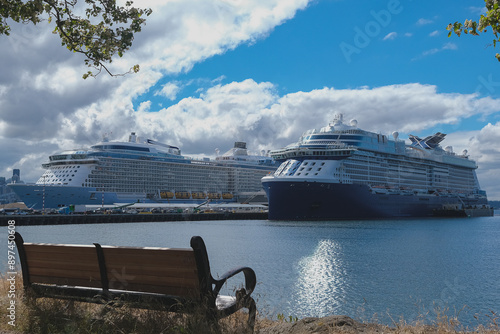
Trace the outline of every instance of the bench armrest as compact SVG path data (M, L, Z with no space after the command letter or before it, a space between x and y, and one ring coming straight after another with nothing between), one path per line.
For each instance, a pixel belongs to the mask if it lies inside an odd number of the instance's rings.
M216 285L213 291L214 295L216 296L219 294L220 290L227 280L232 277L242 272L245 277L245 285L246 295L250 295L253 291L256 285L256 275L253 269L246 267L239 267L241 268L236 268L229 271L223 274L221 278L217 280L212 278L213 282L212 283Z

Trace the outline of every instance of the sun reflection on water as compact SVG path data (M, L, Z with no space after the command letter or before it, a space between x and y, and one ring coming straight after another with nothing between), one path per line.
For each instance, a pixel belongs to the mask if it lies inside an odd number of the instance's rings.
M293 300L295 310L299 310L300 315L307 315L322 316L333 314L343 306L345 299L345 283L346 271L343 261L341 245L331 240L320 240L313 254L303 258L298 263L298 276Z

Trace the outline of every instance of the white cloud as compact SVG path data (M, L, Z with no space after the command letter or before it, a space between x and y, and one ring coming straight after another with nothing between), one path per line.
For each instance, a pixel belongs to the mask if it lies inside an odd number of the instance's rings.
M252 43L268 34L278 25L294 16L296 11L307 6L308 0L283 1L277 0L244 1L240 0L173 0L151 2L154 12L141 33L136 36L133 47L124 57L114 61L110 69L116 73L125 71L137 62L142 66L139 74L116 78L101 75L96 79L81 80L81 75L87 71L81 58L60 47L60 41L47 30L24 31L22 26L13 26L14 39L0 39L0 53L0 141L9 144L0 146L0 176L9 176L13 168L21 168L23 180L35 181L41 173L40 164L56 150L87 146L97 142L103 133L112 133L111 139L125 139L132 130L140 135L180 146L186 154L210 154L216 148L229 149L235 140L247 140L250 150L272 149L282 147L297 139L304 130L324 126L336 112L343 112L347 118L357 118L361 128L389 133L395 130L405 133L420 131L442 124L456 124L473 115L485 115L500 110L500 101L492 98L480 98L474 94L439 94L435 86L418 84L394 85L373 88L343 89L326 88L280 95L278 87L269 82L257 82L251 79L222 85L223 77L213 80L210 87L191 97L183 99L167 108L159 108L150 101L142 101L134 108L135 98L156 87L158 95L176 101L179 92L190 84L173 80L156 86L162 78L189 70L196 64L208 58L228 51L244 43ZM480 164L488 163L496 152L487 150L494 131L498 131L498 123L475 135L470 155L481 149ZM457 49L450 42L436 51ZM387 40L396 36L396 32L386 35Z
M65 126L53 140L45 140L42 146L35 145L35 141L15 139L9 141L21 150L7 154L1 175L7 175L10 169L20 167L25 171L30 171L29 165L39 166L57 146L67 148L84 146L96 142L103 133L113 133L112 140L125 139L132 130L140 135L178 146L188 155L213 154L216 147L223 151L230 148L233 142L239 140L247 141L249 148L255 152L282 147L297 140L302 133L311 128L319 128L325 125L339 112L344 113L346 120L356 118L360 128L387 134L398 131L401 137L440 126L457 124L470 117L487 115L500 110L500 99L481 98L474 94L440 94L435 86L418 84L392 85L372 88L344 89L325 88L305 92L301 91L280 96L275 86L268 82L259 82L249 79L224 85L218 84L208 89L198 97L184 98L174 105L155 111L148 101L142 103L135 112L129 102L115 103L120 94L80 109L74 114L62 117L58 121ZM468 148L471 155L480 165L479 174L484 188L493 196L500 196L495 189L499 189L500 177L496 183L488 177L500 171L498 142L500 138L500 123L483 127L480 132L465 137L472 138L468 143L458 134L448 136L444 145L453 145L457 149ZM24 172L25 179L36 179L40 172L38 168L35 173Z
M472 6L470 8L469 6L469 11L474 14L477 15L486 14L487 10L486 10L485 6L476 7Z
M169 82L164 85L160 91L155 92L155 96L163 96L167 98L172 101L176 99L177 95L181 89L177 82Z
M433 23L433 20L428 19L424 18L421 18L415 23L419 26L431 24Z
M76 128L64 134L67 139L75 138L77 133L84 132L88 119L92 125L89 131L92 138L98 138L100 133L114 132L114 139L124 139L133 130L141 136L151 138L178 146L187 154L210 154L216 148L229 149L233 141L240 140L247 141L250 149L257 151L282 147L296 140L306 129L322 127L327 124L337 112L345 113L346 119L356 118L363 129L389 134L398 130L402 136L445 124L456 124L474 115L489 114L500 109L500 100L479 97L473 94L439 94L435 86L417 84L393 85L373 88L343 89L326 88L304 92L290 93L280 97L272 83L258 83L251 79L224 85L215 85L196 98L192 97L183 99L173 106L159 110L152 110L149 102L143 102L136 112L128 105L114 105L107 102L95 104L94 108L83 109L73 116ZM477 137L478 141L492 146L495 140L487 141L497 128L485 128L482 135ZM492 154L481 148L480 164ZM481 145L472 145L471 154L477 149Z
M489 123L480 130L467 132L458 132L448 135L449 142L453 144L455 151L460 153L466 148L470 157L476 161L479 167L477 171L478 178L480 182L481 187L486 190L489 199L500 200L500 147L497 145L500 140L500 121L495 124Z
M398 34L395 32L390 32L390 33L386 35L383 39L384 40L394 40L397 36Z
M431 37L435 37L440 35L440 31L436 30L435 30L428 35Z
M109 116L111 109L117 109L126 114L131 112L134 99L146 92L166 74L174 74L191 69L194 64L232 49L243 43L251 43L271 32L273 28L294 16L296 11L306 7L310 0L293 0L284 2L279 0L243 1L221 0L217 1L186 0L150 1L146 4L153 9L153 14L148 19L143 31L135 36L134 44L124 57L115 59L109 68L113 73L123 73L136 63L142 66L139 74L116 78L102 74L96 79L81 80L81 76L89 69L83 65L83 56L69 52L61 47L59 38L51 32L51 27L41 24L34 27L13 23L11 37L0 39L0 49L9 51L0 53L0 105L0 117L3 131L0 136L30 140L48 140L56 136L74 136L77 141L87 136L94 137L97 130L93 130L93 122ZM171 84L167 84L162 93L171 99L179 91ZM62 127L62 118L81 121L69 127ZM84 112L86 117L79 118Z
M443 45L441 48L434 48L424 51L418 56L412 59L412 61L414 61L431 55L436 54L443 51L448 50L456 50L459 48L458 47L455 43L449 42L444 44Z
M443 44L442 50L457 50L458 48L458 46L454 43L450 42Z
M151 101L143 101L145 102L141 102L138 109L138 112L149 112L151 107Z

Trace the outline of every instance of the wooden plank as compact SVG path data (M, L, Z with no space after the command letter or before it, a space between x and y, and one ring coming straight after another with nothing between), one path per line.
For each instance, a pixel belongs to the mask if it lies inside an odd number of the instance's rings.
M175 268L180 267L196 268L196 262L194 256L190 257L180 258L168 258L160 256L138 255L131 257L125 258L121 256L113 255L104 252L105 259L106 263L115 264L127 264L135 266L141 265L147 267L162 267L166 266Z
M127 286L127 289L123 289L118 287L112 289L144 292L164 294L175 296L183 297L187 297L195 299L199 299L200 293L199 289L192 289L185 287L177 287L159 286L151 285L140 283L134 283Z
M157 259L145 258L142 261L140 258L136 259L131 259L127 260L122 258L118 258L108 257L105 254L105 261L107 265L118 266L124 266L126 265L132 268L169 268L173 269L180 268L186 268L196 270L197 267L195 262L191 263L184 263L176 261L172 262L165 261L161 259Z
M31 250L38 253L60 253L63 249L67 252L78 252L81 250L95 250L95 245L69 245L53 244L25 243L24 246L26 250Z
M93 254L85 254L57 253L51 253L50 255L44 254L35 254L27 253L27 258L33 261L41 261L48 260L60 262L75 263L75 262L82 263L92 263L97 261L97 255L95 250Z
M90 280L80 279L61 277L54 277L30 275L30 280L34 283L53 284L60 285L79 286L90 287L94 287L98 288L102 286L100 280L96 281Z
M160 293L185 297L199 296L200 290L195 257L192 249L147 248L102 246L107 269L110 289L118 289L132 291ZM94 246L39 244L28 244L26 250L32 282L51 284L96 287L101 287L100 276L96 250Z
M67 270L63 268L41 268L35 267L30 269L30 278L32 275L37 276L43 276L65 278L71 279L76 278L74 279L93 280L100 280L100 275L99 270L88 271L80 270Z
M63 268L69 270L99 271L99 267L96 260L93 261L93 263L84 263L72 261L73 262L56 262L50 259L38 260L28 259L28 266L31 270L31 268Z
M57 245L49 244L25 244L25 248L31 283L61 284L66 285L79 285L97 287L101 286L99 269L96 252L94 246Z
M199 284L195 258L192 249L157 249L135 248L111 247L103 247L104 256L111 288L116 288L133 291L173 294L183 296L187 296L187 294L199 294Z
M143 265L117 264L108 262L106 265L108 273L117 272L125 272L132 275L138 275L142 274L147 275L163 276L174 277L190 277L197 278L198 276L196 268L188 267L148 267Z
M84 247L93 248L94 246L95 245L85 244L64 244L46 243L36 243L24 242L24 246L32 247L35 246L40 246L44 247L51 246L70 247Z
M114 287L121 286L122 290L123 289L129 290L128 286L132 284L136 284L141 283L149 285L164 286L171 286L186 287L192 289L199 289L199 282L197 277L192 277L188 278L182 277L164 277L149 275L131 275L125 272L126 273L112 273L110 276L108 272L109 284L110 288L114 286Z
M193 249L161 249L139 248L127 248L102 246L105 255L106 261L111 260L112 262L126 259L130 263L142 261L146 261L146 263L170 262L175 263L195 263L194 254Z
M94 246L88 247L71 247L48 245L40 245L36 244L25 248L27 259L33 261L39 261L49 260L53 262L84 263L93 263L97 261L96 251Z

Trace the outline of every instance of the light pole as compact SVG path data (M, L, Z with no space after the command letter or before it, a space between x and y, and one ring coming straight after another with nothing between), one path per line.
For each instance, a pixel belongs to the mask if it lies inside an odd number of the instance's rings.
M45 213L45 192L46 180L46 176L44 173L43 178L43 188L42 205L42 215L46 214Z

